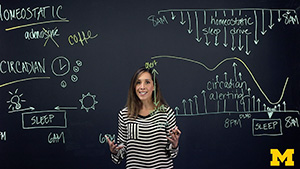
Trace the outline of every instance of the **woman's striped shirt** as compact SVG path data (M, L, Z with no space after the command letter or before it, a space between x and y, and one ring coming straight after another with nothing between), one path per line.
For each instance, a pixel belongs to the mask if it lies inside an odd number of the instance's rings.
M118 117L118 134L117 141L118 145L123 144L124 148L119 151L117 155L113 154L111 155L113 163L119 164L123 158L126 158L126 169L135 168L149 168L153 169L158 168L173 168L173 163L172 158L176 158L179 148L173 149L166 137L169 136L169 130L176 126L176 119L173 111L170 107L166 107L163 111L156 111L147 116L139 116L134 120L129 118L128 114L128 110L129 109L125 108L119 112Z

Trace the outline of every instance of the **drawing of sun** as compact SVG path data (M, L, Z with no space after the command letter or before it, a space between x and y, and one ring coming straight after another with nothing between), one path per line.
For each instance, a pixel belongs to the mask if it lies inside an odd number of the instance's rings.
M22 105L21 104L22 102L26 102L26 100L22 100L21 97L24 95L22 94L18 94L18 89L16 89L14 93L10 91L9 92L10 95L12 95L11 99L6 103L10 104L8 108L10 110L17 110L21 109Z
M89 91L86 95L84 94L82 94L82 98L78 100L80 101L82 106L81 105L81 109L85 109L87 113L90 109L96 110L95 109L95 104L99 103L98 102L95 98L96 98L96 95L91 95Z

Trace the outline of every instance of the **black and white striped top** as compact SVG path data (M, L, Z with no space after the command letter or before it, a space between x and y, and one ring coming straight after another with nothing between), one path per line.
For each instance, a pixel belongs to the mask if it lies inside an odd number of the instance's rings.
M126 169L135 168L149 168L153 169L158 168L173 168L173 163L172 158L176 158L179 148L173 149L171 145L165 136L169 136L169 130L176 126L176 119L173 111L170 107L166 107L163 111L156 111L147 116L138 116L134 121L128 117L128 110L129 109L125 108L119 112L118 117L118 132L117 143L125 145L124 149L119 151L116 155L112 154L111 156L114 163L119 164L123 158L126 158Z

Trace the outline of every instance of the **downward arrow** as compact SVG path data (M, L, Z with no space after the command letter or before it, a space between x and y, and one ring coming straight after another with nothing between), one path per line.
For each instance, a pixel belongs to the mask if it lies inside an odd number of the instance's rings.
M180 20L181 25L184 25L186 21L183 20L183 12L181 10L181 22Z

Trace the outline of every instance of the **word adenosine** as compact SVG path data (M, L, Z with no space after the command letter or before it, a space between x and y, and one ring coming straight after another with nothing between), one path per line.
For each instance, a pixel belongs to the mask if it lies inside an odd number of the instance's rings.
M24 37L26 40L39 39L44 39L46 40L50 38L57 37L59 36L57 27L53 28L55 29L45 30L47 31L43 30L37 30L31 29L31 31L26 31L24 35Z
M2 5L0 3L0 17L1 21L23 20L29 20L34 19L38 21L40 18L44 18L45 19L48 17L52 17L52 19L57 18L61 20L65 20L66 18L61 17L59 13L59 11L63 8L62 5L57 6L59 7L51 6L47 6L31 8L31 7L24 8L8 9L2 9Z

